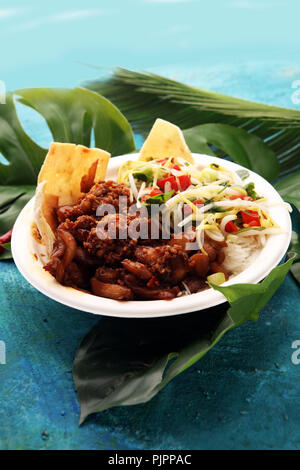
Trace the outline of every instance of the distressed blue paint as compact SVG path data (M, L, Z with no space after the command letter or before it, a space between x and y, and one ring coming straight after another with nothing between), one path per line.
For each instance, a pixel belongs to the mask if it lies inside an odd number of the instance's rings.
M195 448L281 448L290 449L299 448L300 442L299 424L300 402L299 367L291 363L292 341L300 338L300 323L299 290L290 275L263 312L258 323L246 325L231 332L202 360L172 382L150 402L143 405L113 409L91 418L79 429L77 425L79 409L71 375L72 360L77 346L83 336L96 322L96 317L60 305L38 293L22 278L11 262L1 263L1 296L0 337L7 345L7 365L0 365L0 449L58 449ZM44 441L42 436L44 430L49 434Z
M1 262L0 267L0 340L6 343L6 365L0 364L0 449L130 449L134 448L199 449L266 449L295 449L300 447L300 365L294 365L291 360L293 342L300 339L300 290L290 275L260 315L260 320L232 331L198 363L175 379L150 402L142 405L112 409L91 418L78 429L79 408L71 374L73 357L80 340L97 321L96 317L58 304L34 290L19 274L12 262ZM33 16L39 19L59 13L61 3L54 0L44 10L33 13L27 9L22 15L1 24L0 38L6 45L2 52L0 79L4 80L8 89L27 86L72 86L82 79L98 77L98 70L86 68L81 62L105 65L113 64L152 70L192 84L243 97L288 107L295 106L291 100L293 80L300 79L300 70L295 59L299 48L296 23L299 5L296 1L290 2L290 8L256 1L257 10L252 6L250 11L224 9L227 2L215 4L215 0L197 7L195 2L170 5L155 3L142 6L132 0L132 10L124 27L124 14L113 13L107 16L100 29L92 27L87 18L80 25L82 34L78 35L78 22L61 23L43 22L25 32L16 28L30 23ZM47 146L50 139L48 130L33 110L22 111L22 122L29 133L41 145ZM201 28L196 27L203 16L214 17L214 28L210 21L201 22ZM84 8L98 7L98 1L86 0ZM73 0L74 9L82 9L82 2ZM253 25L255 21L257 43L253 39ZM124 8L125 3L118 1L115 8ZM31 1L31 8L38 8L38 1ZM269 8L263 16L260 8ZM103 27L110 31L103 35ZM299 226L299 218L293 222ZM52 53L59 49L60 55Z

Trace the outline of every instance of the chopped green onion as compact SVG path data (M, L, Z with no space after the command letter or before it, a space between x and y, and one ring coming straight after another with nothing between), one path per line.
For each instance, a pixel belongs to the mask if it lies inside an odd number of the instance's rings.
M168 193L164 193L158 194L154 196L150 197L145 200L145 204L160 204L165 202L174 194L174 190L172 190L172 191Z
M209 168L204 168L201 172L201 177L210 182L216 181L218 178L218 173L216 170Z
M249 231L250 230L256 230L261 231L266 229L265 227L259 226L250 226L252 227L242 228L244 229L239 229L237 233L236 231L236 234Z
M218 207L214 207L214 208L208 210L207 213L223 212L227 212L228 210L227 208L223 209L225 208Z
M152 182L153 180L153 174L151 170L151 172L147 171L148 172L144 171L146 172L134 172L133 175L136 179L146 182Z
M255 191L255 186L253 182L251 182L247 184L244 188L246 191L248 195L249 196L253 198L253 199L257 199L258 197L256 192Z

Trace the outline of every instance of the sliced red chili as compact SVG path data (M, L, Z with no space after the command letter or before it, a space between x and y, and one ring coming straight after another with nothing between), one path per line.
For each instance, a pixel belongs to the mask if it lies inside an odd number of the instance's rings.
M252 220L254 221L249 222L248 225L250 227L258 227L260 226L260 222L258 221L259 222Z
M146 194L143 195L141 199L142 202L146 202L144 201L150 197L157 196L155 195L162 194L162 191L160 189L156 188L148 188L146 189L151 189L151 191Z
M157 185L163 190L164 190L165 185L168 181L170 184L172 189L176 191L178 190L178 184L177 184L175 176L170 176L163 179L157 181Z
M12 229L7 232L8 233L3 234L0 238L0 244L7 243L9 243L11 241Z
M243 223L248 225L254 221L256 226L261 226L260 221L258 213L255 211L247 210L249 211L240 211L242 218Z
M162 191L157 188L154 188L148 195L148 197L152 197L159 194L162 194Z
M225 231L229 233L236 232L238 231L238 227L232 222L234 221L229 221L225 226Z
M186 215L190 215L193 211L191 206L187 204L186 203L183 207L184 214ZM193 200L193 204L197 206L201 206L203 205L203 201L202 199L198 199L194 201Z
M173 164L174 159L172 157L171 162L170 168L175 169L179 171L181 171L181 169L177 164ZM159 163L163 166L167 163L169 159L168 158L164 158L164 159L157 160L157 163Z
M254 199L250 196L245 196L241 194L237 195L234 195L230 196L230 200L234 200L240 198L240 199L248 201L252 200Z
M181 175L177 177L180 185L181 190L184 190L188 188L191 184L191 179L190 175Z
M161 163L161 165L164 165L168 160L166 157L165 159L157 160L157 163Z
M202 206L203 204L203 200L202 199L198 199L194 201L193 200L193 204L197 206Z
M5 243L9 243L11 241L12 229L7 232L8 233L3 234L0 238L0 255L1 254L5 251L3 247L1 245Z
M179 170L177 171L182 171L180 167L176 164L175 163L172 167L172 169Z

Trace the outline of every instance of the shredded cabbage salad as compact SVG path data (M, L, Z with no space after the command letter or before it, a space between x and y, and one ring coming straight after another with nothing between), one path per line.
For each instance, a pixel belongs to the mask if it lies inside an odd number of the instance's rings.
M130 189L131 200L135 202L138 207L155 203L166 203L163 212L173 213L180 210L182 214L178 227L182 227L186 224L192 222L195 226L198 243L201 249L200 235L201 231L205 231L206 235L217 242L227 241L233 243L245 237L258 236L264 245L266 236L284 232L268 213L270 207L276 205L283 205L290 211L292 210L289 204L269 201L256 193L254 183L250 182L246 184L244 180L248 180L249 172L245 170L234 172L227 169L220 165L213 163L201 169L195 164L191 164L180 158L171 157L167 159L145 161L128 161L121 165L118 176L118 182L127 184Z

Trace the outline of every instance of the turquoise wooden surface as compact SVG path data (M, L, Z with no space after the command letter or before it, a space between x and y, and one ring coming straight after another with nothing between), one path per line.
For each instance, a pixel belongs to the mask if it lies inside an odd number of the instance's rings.
M151 401L142 405L112 409L90 418L82 427L78 427L79 407L74 389L71 371L74 353L82 337L98 321L95 316L62 306L35 291L20 275L12 263L6 262L0 265L1 280L0 289L1 300L0 337L6 344L6 365L0 365L0 449L185 449L249 449L297 449L300 444L300 391L299 376L300 366L292 363L292 343L300 337L300 319L299 290L290 275L262 313L258 322L245 325L227 334L216 347L199 362L174 380Z

